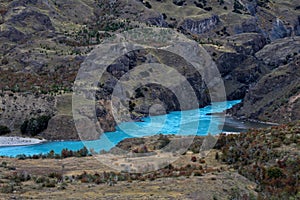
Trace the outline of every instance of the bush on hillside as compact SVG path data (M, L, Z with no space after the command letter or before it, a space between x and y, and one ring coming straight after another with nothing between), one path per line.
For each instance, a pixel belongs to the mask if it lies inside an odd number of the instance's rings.
M24 134L31 134L29 135L34 136L40 133L47 128L48 124L48 123L51 118L52 117L43 115L36 118L32 118L29 120L25 120L21 127L21 132Z
M10 133L11 131L8 127L0 125L0 135L4 135Z

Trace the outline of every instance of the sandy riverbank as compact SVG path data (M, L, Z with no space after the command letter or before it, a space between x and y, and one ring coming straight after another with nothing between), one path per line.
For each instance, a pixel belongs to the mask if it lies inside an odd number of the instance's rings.
M46 141L47 140L34 138L29 138L13 136L8 137L4 136L1 136L0 139L0 147L9 146L18 146L29 145L38 144Z

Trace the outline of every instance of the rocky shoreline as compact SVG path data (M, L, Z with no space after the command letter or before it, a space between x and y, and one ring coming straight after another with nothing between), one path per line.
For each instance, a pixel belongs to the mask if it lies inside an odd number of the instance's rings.
M31 145L43 143L47 141L48 140L42 139L33 138L29 138L14 136L8 136L10 137L5 136L1 136L0 139L0 147L14 146L18 146Z

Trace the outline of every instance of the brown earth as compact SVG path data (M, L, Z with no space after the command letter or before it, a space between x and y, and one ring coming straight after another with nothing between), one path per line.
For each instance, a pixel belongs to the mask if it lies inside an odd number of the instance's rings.
M11 194L0 193L0 199L216 199L227 199L236 195L250 195L254 197L258 194L253 189L257 186L252 182L243 177L233 170L223 170L229 167L215 160L215 150L205 159L205 164L194 163L190 161L193 155L186 155L174 163L174 166L180 166L189 164L194 165L202 165L208 168L220 169L218 171L208 172L200 176L181 176L177 177L161 178L153 180L137 181L119 181L115 186L110 186L106 184L82 183L79 181L66 181L66 186L64 190L59 189L62 184L58 184L53 188L42 187L33 181L22 182L20 187L15 186L15 191ZM1 162L7 162L7 165L16 167L16 170L8 170L2 167L0 168L1 174L0 179L2 187L7 181L6 176L15 172L25 172L32 176L44 176L53 172L62 172L64 176L69 176L81 174L85 171L89 173L101 172L106 171L112 171L93 157L85 157L83 158L69 158L61 160L52 159L24 160L1 158Z

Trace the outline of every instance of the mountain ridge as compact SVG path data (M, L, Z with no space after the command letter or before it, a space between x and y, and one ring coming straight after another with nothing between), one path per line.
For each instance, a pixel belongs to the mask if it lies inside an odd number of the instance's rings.
M64 94L72 91L72 87L77 71L89 52L106 38L116 33L139 27L157 26L175 29L196 41L206 49L216 63L224 81L228 100L244 99L243 103L231 114L237 117L264 121L285 122L291 112L280 112L279 119L275 119L271 116L266 115L262 117L250 106L258 106L261 113L265 113L273 106L295 111L291 120L298 119L298 100L292 101L280 101L274 101L271 107L270 103L259 104L251 104L250 99L254 99L256 88L270 75L283 66L297 66L299 63L292 61L300 53L299 46L294 40L299 41L300 29L300 16L297 1L243 0L239 1L233 0L191 1L187 0L177 1L164 0L160 1L97 1L87 0L73 1L53 0L49 1L35 0L16 0L12 1L4 0L0 7L0 64L0 87L3 93L12 91L13 98L18 98L19 93L26 93L30 96L53 96L55 100L63 98ZM23 114L17 123L8 126L15 131L25 120L39 115L50 114L46 112L35 113L41 106L36 106L31 108L35 114ZM2 102L3 111L1 117L8 115L11 120L15 114L19 115L20 110L12 111ZM50 115L57 115L61 112L54 106ZM297 81L295 87L291 86L289 90L295 90L295 96L299 91ZM103 104L101 113L109 113ZM113 126L114 122L110 119L106 127ZM284 80L277 84L284 84ZM269 90L275 89L270 86ZM289 77L290 73L285 74ZM102 117L102 121L106 118Z

